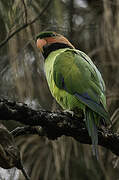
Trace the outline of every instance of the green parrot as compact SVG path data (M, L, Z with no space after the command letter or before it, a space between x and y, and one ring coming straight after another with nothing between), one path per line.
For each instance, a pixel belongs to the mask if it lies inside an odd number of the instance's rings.
M104 82L100 73L89 57L85 53L81 51L76 49L65 37L55 32L46 31L41 33L37 37L37 46L43 54L45 61L44 69L45 71L46 77L51 93L56 100L61 106L65 110L73 111L77 116L80 116L82 111L84 113L85 121L86 126L90 137L91 137L93 148L93 153L98 157L98 151L97 147L98 143L98 133L97 129L103 121L103 124L108 125L110 122L109 117L106 106L105 87Z

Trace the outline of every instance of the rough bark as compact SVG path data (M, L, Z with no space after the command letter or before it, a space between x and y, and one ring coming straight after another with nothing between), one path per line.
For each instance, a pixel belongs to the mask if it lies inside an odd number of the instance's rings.
M4 99L0 99L0 119L3 120L14 120L22 123L28 126L24 127L18 128L17 129L12 131L12 134L15 136L27 134L38 134L41 136L45 136L52 140L57 138L63 135L70 136L74 138L79 142L85 144L91 144L91 140L86 129L84 120L83 118L79 118L70 114L66 112L49 112L45 110L34 110L29 107L25 104L11 101ZM99 141L99 145L104 147L111 151L118 156L119 156L119 134L111 132L112 131L106 128L99 128L98 131Z

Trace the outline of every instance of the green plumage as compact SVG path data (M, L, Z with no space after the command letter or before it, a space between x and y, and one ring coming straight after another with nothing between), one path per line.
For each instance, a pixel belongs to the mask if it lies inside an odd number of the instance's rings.
M97 151L98 137L97 128L100 124L100 121L102 118L106 125L110 122L106 107L105 89L105 85L100 73L89 57L84 53L76 49L64 48L65 49L61 49L51 52L48 56L45 61L45 69L47 81L52 94L60 105L61 105L63 109L73 111L77 113L80 116L81 109L84 112L85 116L85 121L88 131L89 134L92 140L93 148L94 153L97 155Z

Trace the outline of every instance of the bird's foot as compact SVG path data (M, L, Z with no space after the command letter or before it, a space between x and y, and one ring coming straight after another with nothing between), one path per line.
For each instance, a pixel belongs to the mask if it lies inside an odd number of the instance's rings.
M74 112L70 110L65 110L62 112L67 113L68 113L72 115L72 118L74 116Z

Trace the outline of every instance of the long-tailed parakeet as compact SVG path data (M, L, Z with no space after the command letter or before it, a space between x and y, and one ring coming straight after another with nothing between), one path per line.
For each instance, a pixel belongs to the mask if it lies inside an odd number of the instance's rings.
M98 140L98 133L97 129L100 125L102 121L106 125L110 122L106 106L105 87L104 82L100 73L89 57L85 53L81 51L76 49L65 37L55 32L44 32L40 33L37 37L37 46L41 51L44 57L45 61L44 69L46 74L46 78L51 92L53 96L60 105L65 110L73 111L76 115L80 116L82 110L84 114L85 118L85 122L89 135L91 138L93 146L93 150L94 154L98 154L97 150Z

